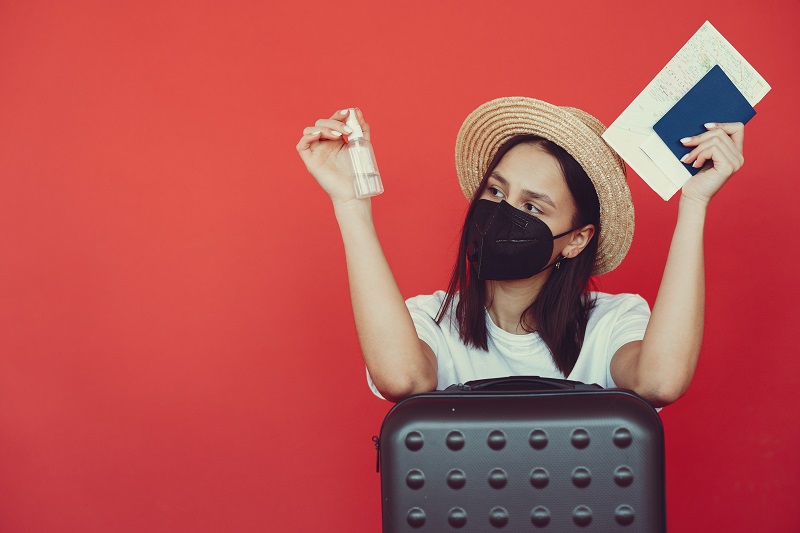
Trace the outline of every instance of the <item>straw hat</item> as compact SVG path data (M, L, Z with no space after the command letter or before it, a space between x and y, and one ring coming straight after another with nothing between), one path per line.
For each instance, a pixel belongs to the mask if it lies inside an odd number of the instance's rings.
M594 276L609 272L620 264L630 248L634 230L634 210L626 178L625 165L616 152L605 143L601 136L605 129L602 123L587 113L576 108L556 106L536 99L524 97L505 97L490 101L480 106L467 117L458 133L456 147L456 168L462 191L469 201L473 198L491 161L501 146L511 138L520 135L535 135L549 140L565 149L584 169L594 185L600 203L600 228L597 256L593 271Z

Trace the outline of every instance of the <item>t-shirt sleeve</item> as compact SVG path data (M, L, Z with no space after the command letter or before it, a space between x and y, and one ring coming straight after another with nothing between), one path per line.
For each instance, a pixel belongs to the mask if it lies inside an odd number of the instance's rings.
M611 374L611 361L614 355L621 347L630 342L638 341L643 339L649 320L651 312L648 303L640 295L628 294L621 303L619 312L613 325L609 339L607 359L607 381L612 388L616 386Z
M435 319L442 301L439 293L432 295L426 295L414 297L406 300L406 304L411 315L418 337L423 341L430 346L435 354L439 353L440 346L443 341L443 334L440 325Z
M431 347L435 355L438 354L440 345L443 343L443 336L440 325L436 322L435 318L441 305L443 293L440 291L432 295L423 295L409 298L406 303L419 338ZM379 393L367 369L366 374L368 384L373 393L381 399L386 399Z

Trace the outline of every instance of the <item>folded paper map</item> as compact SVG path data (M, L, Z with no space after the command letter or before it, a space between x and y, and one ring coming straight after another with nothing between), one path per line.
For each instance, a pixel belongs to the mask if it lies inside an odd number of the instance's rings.
M677 156L655 131L654 126L717 65L750 107L754 106L770 91L770 86L736 50L708 21L700 28L604 133L603 137L650 187L666 201L693 175ZM689 120L681 137L696 134L698 120ZM731 121L721 117L700 119L699 125L711 121ZM719 92L718 98L732 97L730 92ZM671 121L670 128L681 130L681 125ZM712 74L713 81L725 82ZM747 122L743 117L735 121ZM701 85L702 90L709 89Z

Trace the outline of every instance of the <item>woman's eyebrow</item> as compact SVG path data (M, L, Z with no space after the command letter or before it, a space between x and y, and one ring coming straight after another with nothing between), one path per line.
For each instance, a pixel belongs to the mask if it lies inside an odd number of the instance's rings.
M541 193L539 193L525 189L523 189L520 191L523 196L533 199L541 200L556 209L556 206L552 199L548 195ZM499 182L502 186L508 187L509 183L499 172L494 171L490 174L490 178L493 178Z
M537 199L542 201L548 204L556 210L556 206L552 199L548 195L541 193L539 193L525 189L521 190L522 195L529 197L533 199Z

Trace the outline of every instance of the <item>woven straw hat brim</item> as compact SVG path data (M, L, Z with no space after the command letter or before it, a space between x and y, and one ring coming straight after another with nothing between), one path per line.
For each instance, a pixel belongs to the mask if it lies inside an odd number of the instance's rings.
M626 179L625 166L616 152L605 143L601 136L605 129L602 123L591 115L576 108L561 107L528 97L503 97L483 104L469 115L459 130L456 145L456 168L462 191L469 201L473 198L490 163L501 146L513 137L521 135L536 135L551 141L565 149L584 169L594 185L600 203L600 230L598 238L598 252L593 271L593 275L600 275L611 271L621 263L631 246L634 230L634 208Z

